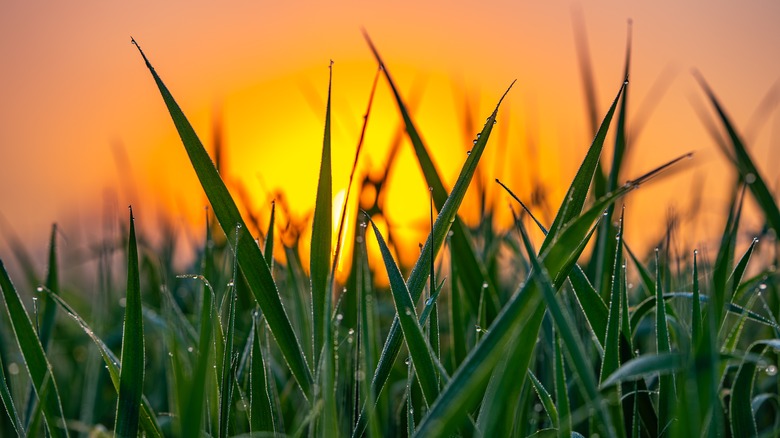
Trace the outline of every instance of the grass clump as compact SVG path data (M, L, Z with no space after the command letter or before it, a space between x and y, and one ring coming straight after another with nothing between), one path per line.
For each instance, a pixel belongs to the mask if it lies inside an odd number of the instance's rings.
M775 263L760 247L777 245L773 239L754 240L737 256L744 197L753 197L764 216L764 235L780 226L780 210L741 137L706 82L699 80L729 141L723 147L738 176L714 260L690 248L686 256L671 261L668 241L647 258L632 253L622 227L627 210L616 210L623 198L689 154L622 183L630 53L613 102L595 130L594 138L548 229L506 185L496 180L518 203L509 206L515 219L511 230L496 229L489 217L472 229L457 216L512 85L500 98L477 136L453 187L448 191L387 67L371 40L367 40L380 68L364 119L364 134L379 74L390 87L431 196L430 233L406 278L370 214L341 219L338 237L348 220L358 221L349 280L337 285L335 271L343 241L332 241L331 88L329 81L308 276L293 247L285 247L286 260L273 260L274 206L262 242L256 241L211 158L173 96L137 43L211 206L209 224L195 263L184 272L174 271L170 254L136 237L133 215L119 249L125 255L127 288L113 287L110 263L100 263L99 274L107 286L101 293L123 298L123 307L100 307L89 322L74 309L86 306L84 290L59 287L56 233L52 233L48 277L35 296L44 306L42 325L27 308L0 261L0 286L8 316L0 338L0 397L5 408L0 418L1 434L66 436L107 434L111 423L117 436L581 436L774 435L780 420L776 358L780 344ZM366 233L374 233L389 280L389 294L375 285L367 262ZM611 129L616 130L614 156L608 170L600 160ZM502 275L498 253L509 253L513 275ZM78 361L70 351L87 346L94 353ZM528 223L544 236L537 250ZM350 187L360 155L362 133L350 178ZM10 364L23 364L24 372L10 373Z

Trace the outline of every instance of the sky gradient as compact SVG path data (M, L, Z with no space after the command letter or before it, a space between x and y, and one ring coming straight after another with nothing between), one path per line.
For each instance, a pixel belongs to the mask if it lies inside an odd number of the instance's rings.
M80 240L108 209L122 218L131 202L141 223L152 224L163 211L184 227L201 223L205 201L154 83L129 38L136 38L206 144L212 145L214 120L220 120L226 152L225 177L233 187L245 187L253 211L265 218L274 193L282 191L291 209L290 219L304 224L313 206L321 145L329 60L334 60L334 194L344 189L376 65L360 32L364 28L375 42L406 98L416 106L415 119L446 181L452 184L475 133L511 80L518 80L503 108L495 141L489 144L481 171L490 192L499 176L522 196L530 196L534 177L544 182L554 206L561 202L561 183L569 181L590 142L572 19L580 16L587 32L601 118L621 83L628 18L633 21L630 114L643 122L641 133L632 138L627 179L686 152L697 151L687 169L632 194L627 203L628 237L644 242L661 232L668 209L685 210L698 180L703 186L702 231L720 224L723 208L720 202L734 180L694 109L705 100L690 71L700 70L743 132L769 185L776 188L777 141L780 137L778 110L762 111L768 123L758 124L752 113L779 78L780 2L676 1L611 1L595 2L443 1L423 2L291 2L239 1L227 3L187 2L57 2L44 6L31 2L4 2L0 7L0 54L4 67L0 84L0 212L34 253L42 253L51 222L66 223L65 234ZM385 202L400 233L413 243L425 237L428 193L408 144L404 144L389 177L392 189ZM361 173L380 172L400 120L385 82L381 81L367 135ZM477 209L468 207L462 214L467 221L476 221ZM506 216L505 197L496 193L494 197ZM708 236L696 232L687 237L692 244ZM8 245L0 243L0 258L9 259ZM533 148L538 159L528 159ZM539 212L549 222L551 213Z

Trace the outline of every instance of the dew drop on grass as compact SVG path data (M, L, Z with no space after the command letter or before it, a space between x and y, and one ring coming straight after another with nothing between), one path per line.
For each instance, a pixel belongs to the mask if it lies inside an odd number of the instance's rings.
M473 144L476 145L478 141L479 140L474 139L476 140L473 140Z
M38 291L36 292L43 292L44 290L45 289L41 286L38 286L36 290Z
M542 405L538 403L534 405L534 411L538 413L540 413L541 412L543 407L542 406Z
M127 307L126 306L126 298L124 297L119 299L119 306L123 308Z
M769 365L766 369L766 374L770 376L774 376L777 374L778 370L777 366L773 365Z
M471 152L471 150L468 150L467 152L467 156L470 156Z
M433 303L433 299L434 298L430 297L425 301L425 305L428 306L432 305Z
M190 353L192 353L194 350L192 346L191 346L187 348L187 351Z
M17 375L19 372L20 371L19 366L18 364L14 362L10 362L7 368L10 375Z
M475 325L476 332L479 333L482 331L482 330L481 326L477 325Z
M414 409L412 408L409 409L409 414L413 414L414 413Z
M408 358L406 358L404 362L407 365L411 364L410 363L410 359Z
M227 287L233 287L235 286L235 282L232 280L227 283Z
M749 174L745 175L745 182L748 184L753 184L756 180L756 175L752 173L747 173Z
M343 315L339 313L339 314L336 315L336 320L338 321L342 321L343 319Z
M408 316L412 315L412 312L410 308L406 308L405 310L405 314Z
M758 289L764 291L762 290L766 290L767 286L765 283L761 283L760 285L759 283Z
M484 289L487 289L488 288L488 284L487 281L484 281L482 285L483 290Z

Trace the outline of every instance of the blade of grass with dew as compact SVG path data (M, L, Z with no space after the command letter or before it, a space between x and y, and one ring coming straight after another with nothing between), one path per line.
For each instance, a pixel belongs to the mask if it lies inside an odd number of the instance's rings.
M544 312L544 308L535 281L526 281L523 286L504 307L481 342L472 351L456 372L429 413L418 426L417 435L426 436L430 433L441 435L453 430L459 423L467 409L478 400L480 388L484 388L492 368L500 358L509 336L517 325L524 327L520 335L524 339L536 339ZM554 286L559 289L593 232L591 225L600 217L607 206L653 177L679 160L678 158L645 174L638 178L629 182L606 197L599 200L581 215L559 230L559 236L542 256L548 272L558 273L553 279ZM527 370L533 348L530 348L517 364L517 368L523 373Z
M676 353L650 354L645 354L623 364L602 382L600 388L606 388L624 382L638 379L648 377L654 374L668 374L680 370L683 364L683 358L681 353Z
M234 371L235 362L234 351L235 335L236 305L238 298L237 293L238 277L238 263L234 255L233 276L234 280L230 282L224 298L227 302L228 307L227 312L226 330L224 340L223 357L220 374L220 386L219 393L220 397L219 406L220 417L219 426L219 438L226 438L230 432L230 424L233 407ZM235 233L235 241L233 247L235 249L239 245L241 229L237 225Z
M531 371L528 372L528 377L532 384L549 418L554 429L559 429L560 422L558 410L552 397L547 390ZM560 434L566 436L565 431Z
M691 336L694 346L698 342L702 329L700 295L698 267L698 250L694 250L693 255L693 269L692 274L693 278L692 283L692 310L691 323L692 329Z
M253 320L253 334L251 360L250 385L250 401L251 405L250 412L250 429L253 434L262 431L276 432L270 398L267 389L268 387L267 382L266 367L260 342L261 337L258 320L256 316Z
M0 359L0 398L2 401L9 419L10 419L14 430L18 436L23 438L26 436L25 429L18 414L5 377L5 368L1 357Z
M138 253L133 215L131 207L128 248L127 283L122 341L121 362L119 381L118 400L116 414L115 434L120 437L137 437L139 429L140 408L143 389L145 362L145 346L138 260Z
M732 389L729 405L730 421L731 429L733 436L758 436L757 426L751 404L751 400L757 367L757 363L749 360L743 360L736 375ZM780 349L780 339L772 339L755 342L749 349L749 353L762 355L767 348Z
M621 427L615 428L610 413L603 404L602 398L599 392L597 379L590 366L583 343L574 330L571 316L566 308L560 302L556 294L556 288L552 283L547 273L537 257L529 237L522 222L518 222L518 227L532 265L533 271L537 272L534 278L542 291L548 310L554 322L558 333L570 358L573 367L578 376L589 403L595 409L607 436L622 436L624 431Z
M734 154L736 168L745 181L765 216L766 220L771 228L780 234L780 210L773 196L755 165L742 139L712 90L704 79L702 75L696 72L696 77L719 117L723 128L727 131L731 147Z
M203 284L203 294L201 307L199 328L200 328L198 344L196 368L192 380L192 385L187 398L184 402L184 421L182 421L182 436L196 436L200 433L204 409L207 374L209 367L209 358L212 346L212 326L211 322L214 316L214 292L206 278L202 276L196 276Z
M433 238L427 240L413 269L406 283L414 303L421 295L427 281L431 253L436 254L441 247L453 222L456 222L457 213L489 137L501 103L511 88L511 84L499 101L484 127L477 143L467 157L452 191L439 212L432 231ZM402 341L397 315L392 324L380 357L372 382L372 393L378 397L388 378L393 364L400 350ZM353 437L361 435L366 428L365 415L365 410L373 407L364 405L358 423L353 431Z
M390 281L393 298L403 335L408 347L416 373L417 378L421 386L426 403L430 406L436 399L439 393L438 381L430 347L426 341L416 316L416 307L398 267L393 259L389 249L376 225L369 219L377 240Z
M239 239L236 252L241 271L266 318L267 322L292 373L306 398L311 397L313 379L302 350L282 303L275 283L259 248L252 239ZM154 79L179 134L203 189L212 205L214 213L226 235L230 235L237 223L246 231L246 225L239 212L237 207L204 147L184 114L138 45L133 40Z
M77 322L86 335L88 335L97 347L108 371L110 378L115 389L118 392L120 385L120 372L119 359L108 347L103 340L96 335L94 331L84 319L65 301L58 294L53 294L46 290L46 291L54 301L67 314ZM145 433L149 436L157 438L162 438L163 435L154 412L145 396L141 398L141 410L140 419L141 425Z
M332 247L332 232L333 228L331 155L331 100L332 78L332 61L329 70L328 95L326 109L323 142L315 208L313 217L311 245L310 266L314 343L314 364L319 363L320 353L323 347L325 332L325 322L329 317L331 310L326 304L326 295L328 287L328 277ZM327 401L325 407L327 411Z
M571 436L572 429L571 418L571 409L568 391L568 386L566 380L565 361L561 347L560 336L556 333L553 340L554 344L554 369L555 379L554 377L557 406L559 416L558 427L561 432L560 436Z
M50 434L55 437L68 437L68 430L61 427L66 423L57 386L52 374L52 370L32 323L18 293L13 285L2 261L0 261L0 283L8 315L16 342L21 352L27 369L41 403L44 417ZM53 386L53 391L48 388Z
M656 303L655 337L657 352L660 355L671 353L670 337L667 325L666 308L662 290L660 261L658 249L656 249L656 283L655 287ZM658 429L662 434L673 421L675 390L675 384L673 376L664 374L660 378L658 389Z

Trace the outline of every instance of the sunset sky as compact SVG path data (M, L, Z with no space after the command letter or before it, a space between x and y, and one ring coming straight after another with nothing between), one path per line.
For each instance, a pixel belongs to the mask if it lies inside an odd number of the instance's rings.
M776 188L778 152L769 150L780 141L780 116L773 106L760 130L746 131L760 102L780 77L780 1L624 1L578 2L563 1L301 2L234 1L230 2L3 2L0 6L0 164L0 212L33 252L42 254L51 222L59 222L73 239L96 239L83 224L97 224L108 207L122 218L131 202L142 227L151 227L163 211L181 227L201 226L205 200L158 92L130 38L136 38L208 147L212 146L214 120L222 121L226 158L225 176L232 188L245 186L253 211L265 219L274 192L283 192L294 220L304 223L313 206L322 140L329 61L333 60L334 195L345 187L376 65L360 31L365 28L376 44L406 99L415 103L414 117L443 177L452 184L476 132L510 82L518 79L504 106L480 171L491 192L494 178L501 177L522 196L530 197L532 175L539 175L556 206L592 139L586 116L573 22L578 15L584 23L596 81L601 118L622 82L627 20L634 20L630 96L631 115L641 118L645 102L658 101L631 145L627 179L686 152L697 151L685 170L638 191L627 199L628 239L642 243L660 234L668 209L685 210L695 181L703 183L702 231L721 223L722 199L734 179L694 109L705 100L690 71L701 71L744 134L769 185ZM413 249L427 230L427 189L408 143L404 143L390 176L391 191L384 202L400 235L407 235ZM380 81L376 104L369 123L361 173L380 173L400 119L385 81ZM10 259L9 245L0 239L0 258ZM689 237L692 245L708 236L701 231ZM463 217L474 222L476 208L467 208ZM504 196L496 192L497 207L506 211ZM539 168L528 154L534 144Z

